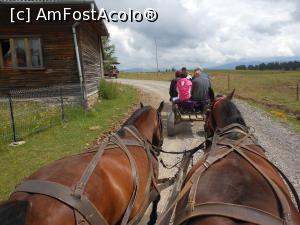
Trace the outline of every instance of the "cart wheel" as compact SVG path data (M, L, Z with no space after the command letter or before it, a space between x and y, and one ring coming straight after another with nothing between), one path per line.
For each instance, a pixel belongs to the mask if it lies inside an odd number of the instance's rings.
M173 111L169 113L167 123L167 133L169 137L171 137L175 136L175 115Z

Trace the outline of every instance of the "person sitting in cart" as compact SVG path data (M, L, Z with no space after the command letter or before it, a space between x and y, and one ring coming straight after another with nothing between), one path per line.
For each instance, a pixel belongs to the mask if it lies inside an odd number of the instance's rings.
M184 77L185 76L187 79L192 80L192 76L188 71L186 67L182 67L181 71Z
M176 86L178 81L181 77L180 78L181 74L181 71L177 71L176 70L175 77L171 82L169 90L170 100L171 102L173 98L177 98L178 97L177 86Z
M185 73L181 74L181 78L178 81L176 85L177 87L178 96L177 98L173 98L173 102L176 102L174 103L189 101L191 97L192 82L188 79L187 78Z
M211 84L209 79L202 76L201 75L202 71L203 73L203 68L201 67L199 67L194 70L194 77L192 81L192 89L191 93L192 97L192 100L195 101L207 102L209 99L209 89L211 88Z

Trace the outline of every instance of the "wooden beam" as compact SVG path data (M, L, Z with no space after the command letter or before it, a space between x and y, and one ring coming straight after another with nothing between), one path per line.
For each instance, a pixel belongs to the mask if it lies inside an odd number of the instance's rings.
M44 61L42 60L44 60L42 47L42 43L41 38L38 38L39 42L39 47L40 61L40 67L44 67Z
M26 62L26 67L30 67L28 68L32 67L32 59L31 48L31 44L29 38L25 38L24 40L25 46Z
M0 39L0 68L4 68L4 61L3 57L2 44Z
M16 66L18 65L16 52L15 42L13 38L8 39L10 40L10 48L11 54L12 66L14 69L18 67Z

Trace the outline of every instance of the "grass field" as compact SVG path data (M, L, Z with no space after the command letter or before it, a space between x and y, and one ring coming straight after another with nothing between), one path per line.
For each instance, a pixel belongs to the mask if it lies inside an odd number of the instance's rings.
M285 71L204 71L209 74L215 91L219 93L227 93L234 88L236 89L236 96L249 102L261 107L269 112L276 117L280 118L283 121L289 122L300 133L300 100L296 101L296 91L297 81L300 86L300 71L295 71L291 72ZM174 72L168 72L166 73L121 73L120 77L130 79L164 80L168 81L174 78ZM229 78L229 89L228 86L228 76Z
M42 166L49 162L63 157L81 152L86 148L93 144L96 139L111 128L115 124L125 117L137 101L137 90L128 86L116 84L111 84L104 87L109 90L118 90L117 95L113 96L109 99L104 99L96 105L94 109L88 112L77 109L70 115L67 123L63 123L28 137L25 140L27 144L16 147L10 147L6 144L0 145L0 199L4 199L8 197L11 191L13 191L16 184ZM108 98L111 95L105 91L100 93Z
M61 110L61 106L57 103L49 104L42 102L32 101L14 101L13 103L14 119L15 123L16 135L17 140L21 140L29 135L30 135L48 128L54 125L56 125L62 122ZM0 102L0 145L5 143L12 142L12 138L13 134L11 126L11 118L9 106L7 98L6 101ZM64 104L64 113L67 120L69 113L73 114L80 106L73 104L68 105Z

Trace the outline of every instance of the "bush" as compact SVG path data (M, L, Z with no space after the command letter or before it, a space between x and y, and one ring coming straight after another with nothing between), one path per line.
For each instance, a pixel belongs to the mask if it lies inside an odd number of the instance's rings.
M100 88L99 92L100 98L105 99L106 99L110 100L115 99L120 95L121 89L119 84L115 82L109 82L103 79L100 82L99 88Z

